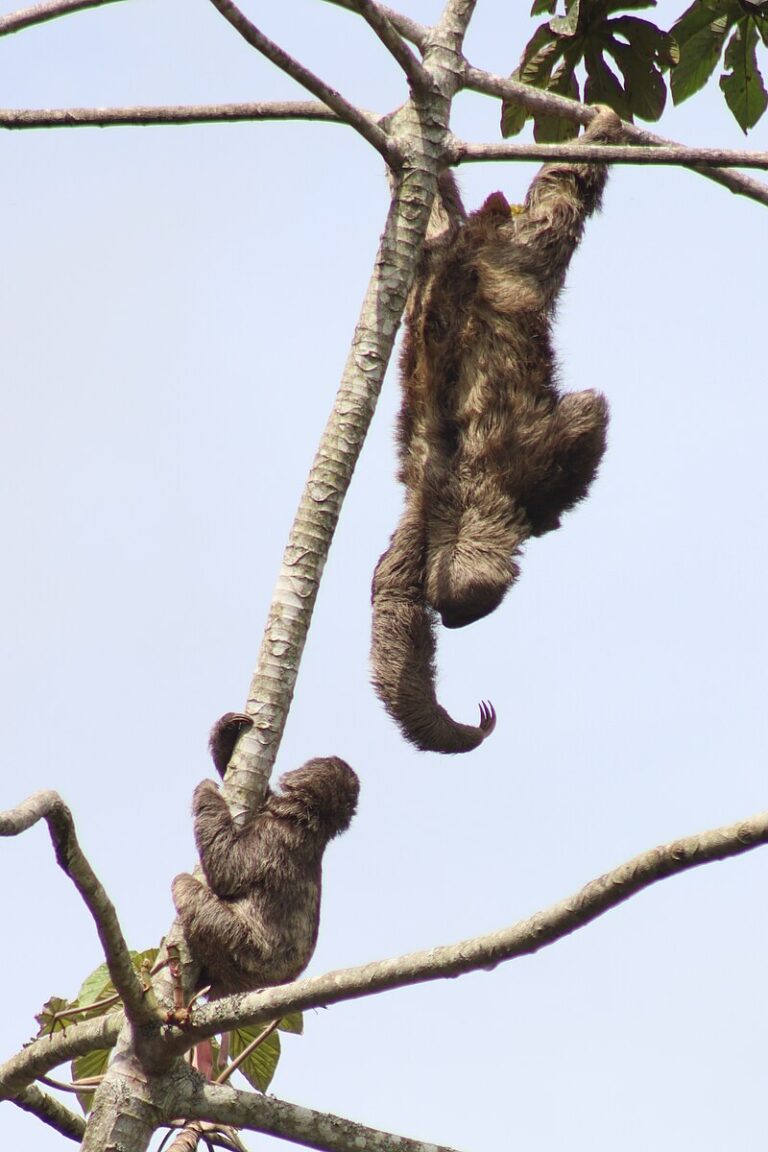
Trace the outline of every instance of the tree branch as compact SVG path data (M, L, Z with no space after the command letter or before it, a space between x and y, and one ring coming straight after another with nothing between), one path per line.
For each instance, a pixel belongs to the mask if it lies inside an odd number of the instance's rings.
M524 144L500 143L474 144L454 139L447 150L453 164L493 161L531 161L544 162L552 160L615 164L662 165L768 168L768 152L710 148L696 148L676 145L660 146L589 144Z
M588 124L595 113L592 108L563 96L531 87L518 81L497 76L466 64L464 71L464 86L468 89L516 102L532 112L566 117L581 124ZM768 206L768 184L738 173L693 165L692 170L725 187L735 194L744 196ZM639 143L675 147L673 142L625 122L626 139Z
M165 125L256 121L311 120L340 124L345 123L326 104L312 101L267 101L263 102L212 105L164 106L142 106L118 108L12 109L0 109L0 128L21 129L127 125Z
M475 9L477 0L447 0L445 7L438 23L437 28L442 36L447 36L451 42L454 51L461 52L465 35Z
M53 1097L43 1092L32 1084L13 1098L13 1102L22 1109L32 1114L63 1135L80 1144L84 1136L86 1127L83 1119Z
M395 1148L400 1152L453 1152L449 1148L383 1132L335 1115L320 1112L271 1097L211 1084L203 1084L185 1106L191 1118L213 1120L217 1123L257 1131L327 1152L390 1152Z
M431 204L426 181L418 172L409 177L406 188L399 184L393 197L339 387L306 482L286 545L245 707L255 726L240 738L225 784L225 794L234 814L249 811L262 795L272 770L289 709L325 562L337 525L343 501L373 415L427 225Z
M380 5L373 0L355 0L354 8L370 26L393 57L401 66L413 91L426 90L430 86L431 78L420 62L409 48L391 22Z
M411 18L381 4L378 5L379 10L396 30L406 39L415 44L420 50L424 50L428 37L429 29ZM357 0L326 0L326 1L353 13L358 14Z
M48 21L83 10L117 2L119 0L45 0L47 1L0 17L0 36L9 35L30 26Z
M145 998L140 980L134 969L115 909L79 846L71 813L58 794L50 790L36 793L13 809L0 813L0 836L15 836L27 830L42 819L46 821L59 865L72 881L83 899L94 920L112 981L123 1002L127 1016L132 1023L143 1026L158 1022L158 1016Z
M382 155L391 167L397 166L398 156L387 135L371 117L350 103L335 90L328 86L305 67L262 33L231 0L211 0L212 4L248 43L278 67L322 101L369 142Z
M481 969L490 970L502 962L536 952L561 940L660 880L714 861L727 859L768 843L768 810L748 820L695 835L649 850L592 881L568 898L505 929L448 946L442 946L253 993L230 997L209 1005L195 1013L192 1034L201 1038L244 1024L255 1024L282 1016L289 1012L328 1005L422 982L453 977ZM189 1045L189 1037L179 1037L180 1050Z
M113 1013L70 1026L64 1031L35 1039L0 1066L0 1100L13 1098L35 1079L46 1074L66 1061L96 1050L113 1048L125 1019L121 1013Z

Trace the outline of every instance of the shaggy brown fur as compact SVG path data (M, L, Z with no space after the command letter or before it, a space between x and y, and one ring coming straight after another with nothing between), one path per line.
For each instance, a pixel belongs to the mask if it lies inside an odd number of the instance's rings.
M440 188L449 224L425 249L409 302L402 365L403 400L399 423L400 477L407 489L404 515L374 575L372 664L375 690L408 739L421 749L457 753L476 747L494 727L482 714L479 728L455 724L436 701L434 682L434 609L448 628L463 627L495 609L519 574L516 556L526 539L558 528L561 515L585 497L604 453L608 413L605 398L593 390L562 396L557 388L550 330L555 304L587 217L598 208L607 173L605 165L556 163L543 167L530 187L523 210L514 214L500 192L464 221L446 197L444 178ZM586 142L614 142L622 137L621 121L610 109L601 109L581 138Z
M193 803L195 838L207 886L187 873L177 876L173 883L173 897L191 953L201 967L201 984L212 984L212 996L267 987L293 980L304 970L314 952L319 926L322 857L328 841L347 829L356 810L360 782L347 763L334 757L311 760L280 778L280 794L269 790L260 810L242 827L236 825L216 784L206 779L194 790ZM217 723L211 734L211 749L229 746L228 759L247 718L230 712Z

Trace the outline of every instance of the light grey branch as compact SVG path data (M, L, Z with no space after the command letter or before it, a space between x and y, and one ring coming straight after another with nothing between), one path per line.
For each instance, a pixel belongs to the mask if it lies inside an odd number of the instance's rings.
M442 36L447 37L453 49L457 53L461 52L465 35L474 12L478 0L448 0L437 26L437 30Z
M615 164L743 167L768 169L768 152L671 145L658 147L637 145L577 144L530 144L498 143L476 144L455 140L450 144L449 151L452 162L457 164L475 162L498 161L529 161L544 162L553 160Z
M350 103L335 90L331 88L261 32L231 0L211 0L212 4L249 44L328 106L346 123L352 127L380 152L390 166L396 166L398 159L395 150L386 134L379 126L374 119Z
M421 50L425 48L429 31L427 27L408 17L380 3L377 7L397 31L406 39L413 43ZM326 0L330 3L354 13L358 12L356 0Z
M33 1084L14 1097L13 1102L22 1109L34 1115L64 1136L80 1144L85 1133L85 1123L83 1119L53 1097L43 1092Z
M323 103L311 101L267 101L263 102L212 105L164 106L145 106L106 108L22 109L0 109L0 128L12 129L98 127L121 125L167 125L258 121L311 120L340 124L344 122Z
M325 1152L398 1152L453 1152L445 1147L383 1132L335 1115L323 1113L274 1098L234 1089L229 1086L206 1084L192 1098L188 1106L190 1116L260 1132Z
M34 1040L0 1066L0 1099L13 1098L35 1079L46 1074L63 1063L96 1050L113 1048L125 1019L121 1013L115 1013L70 1026L64 1031Z
M354 7L370 26L393 57L401 66L413 90L417 91L429 88L430 76L404 41L389 19L380 5L373 0L355 0Z
M225 786L225 794L234 813L249 811L263 794L273 766L288 713L324 566L345 496L375 408L427 224L431 203L418 175L410 181L407 192L399 191L393 198L339 388L302 493L286 545L248 697L247 711L254 719L254 727L240 738Z
M152 1007L145 999L141 983L134 969L115 909L79 846L71 813L56 791L37 792L13 809L0 813L0 836L15 836L27 830L42 819L46 821L59 865L72 881L82 897L94 920L112 981L124 1004L127 1017L136 1025L147 1025L158 1020Z
M0 17L0 36L11 34L33 25L45 22L86 9L104 6L109 3L115 3L119 0L46 0L48 1Z
M322 1006L427 981L453 977L477 970L491 970L501 962L539 951L578 930L656 882L710 862L727 859L768 843L768 811L744 821L696 835L647 851L594 880L568 898L505 929L448 946L443 946L270 989L227 998L195 1012L193 1034L208 1036L246 1023L254 1024L280 1017L288 1012Z
M464 72L464 86L469 89L516 102L530 111L565 117L581 124L588 124L595 113L592 108L560 95L534 88L515 80L494 75L466 64ZM692 170L725 187L735 194L742 195L768 207L768 185L751 177L734 172L693 165ZM636 143L676 147L673 142L625 122L626 137Z

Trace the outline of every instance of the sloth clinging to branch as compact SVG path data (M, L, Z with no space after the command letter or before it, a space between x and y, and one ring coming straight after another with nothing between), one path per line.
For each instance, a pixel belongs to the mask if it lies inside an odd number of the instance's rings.
M241 827L235 823L223 796L212 780L205 780L194 790L193 805L195 839L207 884L186 873L173 880L173 897L190 951L201 968L200 984L210 984L212 997L275 985L295 979L309 963L317 940L320 909L322 857L328 842L348 828L357 806L359 781L351 767L338 757L314 759L281 777L279 793L269 789L261 806ZM211 731L210 748L217 771L223 776L240 734L254 723L244 714L226 713Z
M521 211L513 213L502 193L493 193L478 211L465 218L452 175L441 177L440 196L450 223L436 238L427 240L408 304L401 366L403 396L398 433L401 479L406 489L405 512L379 564L373 580L372 680L377 693L408 739L420 749L447 753L473 750L494 729L495 713L483 704L478 727L456 723L438 703L435 692L435 612L450 629L465 626L495 610L518 575L517 557L525 540L558 528L561 515L586 496L605 450L608 409L604 396L592 390L564 395L557 389L550 327L557 299L587 218L598 208L608 173L605 164L549 163L534 178ZM623 137L621 120L611 109L600 108L581 139L586 143L615 142Z

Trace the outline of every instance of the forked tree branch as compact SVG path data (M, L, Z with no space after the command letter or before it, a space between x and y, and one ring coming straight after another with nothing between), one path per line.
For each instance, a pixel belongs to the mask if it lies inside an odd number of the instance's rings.
M344 124L339 116L320 101L265 101L263 102L220 104L216 105L146 106L103 108L21 109L0 109L0 128L13 129L100 127L124 125L177 125L181 124L300 120Z
M234 1089L227 1085L204 1084L194 1095L187 1106L190 1116L260 1132L325 1152L393 1152L453 1152L450 1148L388 1133L362 1125L351 1120L293 1104L276 1098Z
M33 1084L14 1097L13 1102L25 1111L29 1112L64 1136L79 1143L84 1137L86 1126L83 1119L49 1094L43 1092Z
M428 73L404 41L389 19L380 5L373 0L355 0L354 8L370 26L393 57L400 65L414 91L424 90L428 88L431 81Z
M378 8L400 35L423 50L427 42L429 30L426 26L382 4L377 4ZM325 0L327 2L357 14L358 10L356 0Z
M86 9L104 6L110 3L118 2L118 0L45 0L47 1L0 17L0 36L11 34L33 25L45 22Z
M658 881L711 862L727 859L768 843L768 810L746 820L682 839L645 852L592 881L570 897L507 928L449 946L438 947L254 993L232 996L195 1011L192 1033L202 1038L244 1024L253 1025L279 1017L289 1012L323 1006L428 981L455 977L472 971L492 969L502 962L534 953L561 940ZM181 1051L189 1044L188 1037L178 1037Z
M589 106L560 95L534 88L515 80L494 75L467 64L464 73L464 84L466 88L503 99L515 101L531 112L565 117L581 124L588 124L595 113ZM727 188L735 194L742 195L768 206L768 185L753 178L733 172L693 165L692 169L709 179ZM674 147L674 142L625 122L625 130L627 139L638 143Z
M37 792L13 809L0 813L0 838L19 835L41 820L46 821L59 865L72 881L83 899L94 920L112 981L123 1002L128 1019L136 1025L149 1025L159 1019L144 995L142 985L134 968L114 907L79 846L71 813L56 791Z
M246 41L274 64L323 102L370 143L385 159L390 166L397 166L398 158L395 149L386 133L381 129L374 119L349 102L338 92L327 85L310 71L262 33L231 0L211 0L212 4Z

